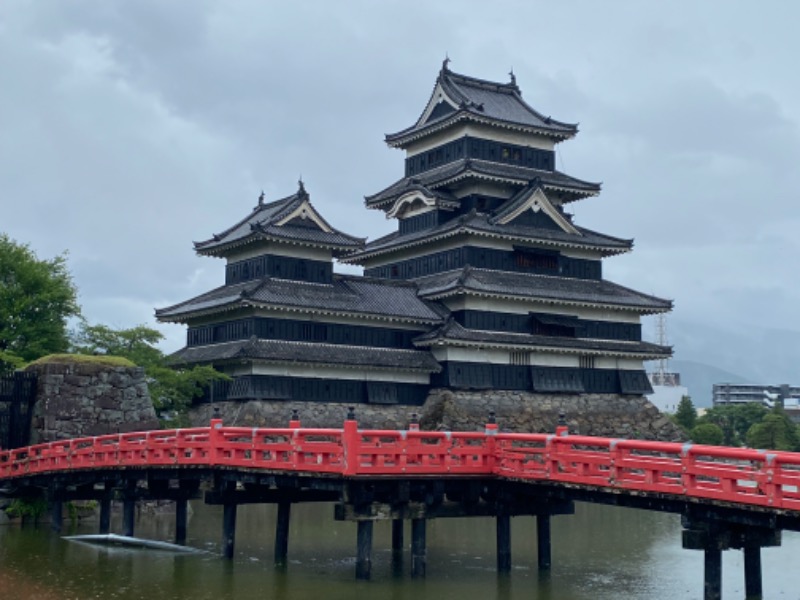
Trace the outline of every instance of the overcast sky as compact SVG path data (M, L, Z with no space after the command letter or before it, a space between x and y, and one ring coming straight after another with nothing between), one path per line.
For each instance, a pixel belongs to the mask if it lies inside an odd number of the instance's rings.
M316 207L335 227L371 240L394 229L395 223L363 207L363 196L382 189L403 175L403 152L385 147L383 135L411 125L425 106L445 54L455 72L505 82L512 67L527 102L558 120L581 123L578 137L558 146L557 168L581 179L604 182L601 195L570 206L579 225L635 241L634 252L605 261L606 278L676 302L667 326L678 359L700 361L756 378L800 384L800 288L797 265L800 260L800 79L798 75L800 4L787 2L447 2L91 1L47 2L4 0L0 4L0 230L48 259L66 250L87 320L116 326L155 325L153 311L220 285L225 278L222 260L195 256L191 244L225 228L249 212L263 188L268 200L292 194L301 175ZM167 336L164 350L177 350L184 340L183 326L159 326Z

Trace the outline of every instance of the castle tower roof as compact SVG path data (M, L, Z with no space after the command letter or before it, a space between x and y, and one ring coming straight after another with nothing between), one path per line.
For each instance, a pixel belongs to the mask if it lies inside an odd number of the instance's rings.
M248 215L232 226L204 241L194 243L195 250L199 255L225 256L230 250L259 241L273 241L331 249L335 256L357 250L364 245L365 239L349 235L332 227L314 208L302 182L300 182L298 191L290 196L264 204L263 192L257 204Z
M577 125L561 122L539 112L525 102L512 73L510 83L499 83L467 76L450 71L448 67L449 60L445 60L437 78L432 95L421 115L414 125L395 133L385 135L387 144L394 147L404 148L410 143L429 134L462 122L474 122L492 125L508 129L539 134L559 141L571 138L577 133Z

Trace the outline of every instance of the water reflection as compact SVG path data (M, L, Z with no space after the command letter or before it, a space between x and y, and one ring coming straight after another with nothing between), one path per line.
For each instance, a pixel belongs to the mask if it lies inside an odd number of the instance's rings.
M477 598L508 600L579 600L681 598L702 598L702 554L680 548L680 523L676 516L635 510L578 504L575 515L555 517L552 522L553 568L549 575L537 572L535 519L519 517L512 520L512 572L498 577L495 570L495 525L492 519L458 519L430 521L428 528L428 577L414 581L408 576L410 556L407 547L402 571L398 573L391 548L391 523L375 524L372 582L354 582L356 529L353 523L334 522L332 505L293 506L289 545L289 564L281 570L272 566L275 508L266 506L240 507L234 561L221 560L221 510L195 502L189 524L188 544L212 552L199 555L178 555L132 549L114 549L71 543L50 532L48 527L20 529L16 526L0 528L0 597L18 600L80 600L97 598L127 600L186 599L240 599L267 598L278 600L323 599L459 600ZM765 597L796 596L791 559L800 549L798 534L785 533L783 547L763 551ZM170 541L175 534L172 515L142 515L137 523L136 536ZM724 553L724 597L744 597L741 552ZM83 523L69 534L95 533L96 523ZM405 532L406 547L411 541L408 525ZM112 530L120 531L120 523L112 521Z

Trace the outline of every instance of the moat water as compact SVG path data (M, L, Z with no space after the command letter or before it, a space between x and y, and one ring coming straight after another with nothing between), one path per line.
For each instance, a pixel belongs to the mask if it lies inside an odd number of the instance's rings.
M428 523L427 578L410 579L410 553L406 553L403 574L393 571L389 522L375 524L372 581L354 581L356 525L333 521L333 505L295 505L292 510L288 566L280 571L273 566L274 506L245 506L239 508L235 558L229 562L220 557L222 509L194 502L189 523L187 544L207 552L188 555L149 550L110 548L67 541L48 527L0 526L0 597L12 600L171 600L332 599L451 600L494 599L510 600L701 599L703 587L703 553L681 549L680 519L673 515L577 503L575 515L552 518L552 571L546 576L537 571L535 518L523 517L512 518L512 572L499 577L495 570L495 526L493 518L435 520ZM785 531L782 547L762 551L765 598L800 598L800 571L796 567L800 549L800 534ZM744 598L742 552L728 550L723 557L723 598ZM139 515L135 531L138 537L171 541L174 534L173 515ZM64 529L63 535L96 533L97 522L89 521ZM112 520L112 531L120 531L119 519Z

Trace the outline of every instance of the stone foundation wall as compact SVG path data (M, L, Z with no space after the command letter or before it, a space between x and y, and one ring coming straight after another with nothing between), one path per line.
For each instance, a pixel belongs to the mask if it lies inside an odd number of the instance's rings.
M40 443L76 437L100 435L110 433L157 429L159 425L148 391L143 370L138 367L117 367L94 363L70 362L56 362L30 365L26 370L38 373L36 401L34 405L32 422L31 443Z
M355 405L356 417L361 428L406 429L413 412L418 412L421 428L429 430L466 431L483 430L491 410L495 411L500 431L552 433L558 423L559 413L564 412L570 432L596 436L673 441L682 440L682 431L644 397L595 394L573 395L548 395L509 391L457 391L439 389L432 390L422 407L365 405ZM217 408L226 425L254 427L287 427L293 409L297 410L304 427L341 427L350 405L343 403L314 403L271 401L247 401L206 404L191 410L190 419L193 426L206 426Z

